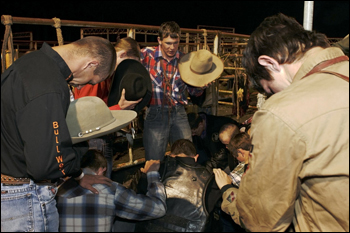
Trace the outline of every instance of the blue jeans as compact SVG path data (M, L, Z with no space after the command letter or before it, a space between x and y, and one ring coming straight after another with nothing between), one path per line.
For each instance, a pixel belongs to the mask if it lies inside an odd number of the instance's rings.
M163 108L160 106L152 106L147 109L144 122L143 141L143 145L145 149L145 160L158 160L162 161L164 157L168 143L171 145L178 139L188 139L192 142L192 135L187 116L187 114L183 105L172 107L164 106ZM169 109L170 111L170 119L169 116Z
M1 183L1 231L9 232L18 231L52 232L58 232L59 222L58 212L56 206L55 196L57 192L57 187L45 184L45 185L36 184L31 180L29 184L18 185L14 186L8 186Z
M222 232L245 232L245 230L239 226L239 225L234 222L230 215L227 214L221 210L220 211L220 222L222 226Z

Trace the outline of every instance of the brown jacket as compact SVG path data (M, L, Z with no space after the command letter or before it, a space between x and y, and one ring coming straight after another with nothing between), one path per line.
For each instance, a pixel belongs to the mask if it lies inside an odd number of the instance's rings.
M291 85L285 90L274 95L267 100L259 111L255 113L251 127L252 143L254 147L250 161L250 166L243 176L237 197L237 207L240 217L246 228L252 231L285 231L292 221L296 231L326 231L330 232L349 231L349 83L334 75L317 73L302 79L301 78L320 62L344 55L339 48L327 48L305 61L295 76ZM330 66L324 69L333 71L349 76L349 62L345 61ZM233 190L227 189L226 196Z

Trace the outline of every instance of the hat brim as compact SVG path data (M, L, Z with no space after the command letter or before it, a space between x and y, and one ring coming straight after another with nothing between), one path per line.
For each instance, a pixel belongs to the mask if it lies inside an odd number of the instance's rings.
M127 126L130 122L136 118L137 114L135 111L127 110L111 110L111 112L113 116L116 120L110 124L106 126L101 128L100 130L91 132L91 133L83 135L82 137L71 137L73 145L74 144L88 140L94 138L95 138L115 132Z
M117 68L111 85L107 102L108 107L112 106L117 105L121 97L122 91L124 87L121 84L123 79L128 72L139 73L143 77L147 84L147 91L145 95L139 103L135 106L133 110L137 112L141 111L145 106L147 106L151 99L152 95L152 83L149 72L147 70L140 62L133 59L125 59L119 64Z
M219 78L224 69L224 64L222 60L218 57L216 55L212 54L213 64L211 70L204 74L198 74L193 72L190 67L191 63L191 62L197 51L186 54L182 57L179 62L178 66L181 77L182 80L186 83L192 86L197 87L202 87L212 82L218 78Z

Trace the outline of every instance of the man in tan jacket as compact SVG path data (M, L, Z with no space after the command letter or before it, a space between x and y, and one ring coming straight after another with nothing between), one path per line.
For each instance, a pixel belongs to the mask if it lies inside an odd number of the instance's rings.
M285 231L290 227L296 231L337 231L349 231L349 61L340 48L330 47L326 35L305 30L295 19L282 14L266 18L252 34L243 56L243 64L250 79L256 89L270 96L259 111L254 114L251 129L251 134L253 147L248 168L242 178L239 192L231 187L223 186L223 209L237 220L247 229L251 231Z

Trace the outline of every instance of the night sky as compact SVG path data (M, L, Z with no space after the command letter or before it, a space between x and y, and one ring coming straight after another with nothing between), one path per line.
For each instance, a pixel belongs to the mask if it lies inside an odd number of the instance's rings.
M280 12L293 17L301 24L303 24L304 5L304 1L188 1L17 1L13 0L4 2L1 5L0 11L1 15L10 15L18 17L27 17L51 19L55 17L68 20L94 21L150 25L159 26L162 22L172 20L177 22L181 28L189 28L196 29L198 25L205 25L225 27L234 27L236 33L250 35L255 28L260 24L265 17L276 14ZM324 33L330 38L341 38L345 36L349 33L349 1L314 1L313 30ZM11 26L13 32L33 31L34 40L56 40L56 32L54 28L50 26L42 26L20 25L16 24ZM80 38L78 30L72 31L72 27L62 27L64 41L73 41ZM5 26L0 26L1 39L3 39Z

